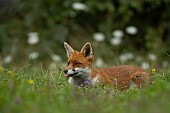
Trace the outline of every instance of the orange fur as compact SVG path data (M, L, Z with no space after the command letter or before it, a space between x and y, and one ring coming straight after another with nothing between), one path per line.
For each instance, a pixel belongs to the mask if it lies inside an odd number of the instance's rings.
M92 48L90 43L87 43L85 44L80 52L74 50L66 43L64 43L65 48L66 48L68 60L68 64L65 70L73 69L78 68L87 68L90 70L90 74L89 76L92 81L97 78L98 82L105 85L107 84L112 85L117 88L120 89L126 89L130 87L131 85L137 87L135 88L139 88L149 84L152 82L152 79L150 75L143 69L139 67L130 65L125 65L115 66L108 68L94 68L93 65L93 61L94 57L92 52ZM95 84L97 84L96 82Z
M101 83L106 84L113 84L116 88L121 89L125 89L129 88L129 86L130 82L134 82L134 84L135 84L137 88L139 88L146 85L151 83L152 80L150 76L146 71L139 67L128 65L122 65L118 66L114 66L110 68L104 68L92 69L91 77L94 78L97 76L98 76Z

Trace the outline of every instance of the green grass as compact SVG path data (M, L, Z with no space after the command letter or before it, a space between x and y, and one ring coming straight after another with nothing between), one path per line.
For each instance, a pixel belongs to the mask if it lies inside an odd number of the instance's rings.
M2 70L0 73L0 113L126 113L137 113L135 112L141 113L145 112L152 113L166 113L170 112L170 73L169 69L164 70L166 71L161 70L154 72L153 76L155 81L155 83L146 88L138 90L131 89L123 92L111 89L108 87L104 87L100 86L95 88L81 88L75 89L67 82L67 78L63 76L62 68L56 68L56 70L45 69L37 68L26 67L12 73L8 70Z

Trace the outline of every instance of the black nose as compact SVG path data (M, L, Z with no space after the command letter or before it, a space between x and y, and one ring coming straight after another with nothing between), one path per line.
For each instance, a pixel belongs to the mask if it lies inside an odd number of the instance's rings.
M64 69L64 73L67 74L68 70L66 69Z

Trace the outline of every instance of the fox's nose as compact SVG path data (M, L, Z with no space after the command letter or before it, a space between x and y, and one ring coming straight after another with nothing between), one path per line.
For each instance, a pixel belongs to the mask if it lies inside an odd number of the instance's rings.
M64 73L67 74L68 70L66 69L64 69Z

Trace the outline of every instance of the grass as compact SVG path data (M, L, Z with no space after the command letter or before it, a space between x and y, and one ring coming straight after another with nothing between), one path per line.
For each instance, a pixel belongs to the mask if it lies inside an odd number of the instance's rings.
M75 89L67 82L67 78L63 76L62 68L59 67L54 70L31 67L27 67L20 69L17 71L10 71L9 69L5 69L1 67L0 70L0 113L61 113L96 113L122 113L126 112L133 113L137 113L135 112L141 113L145 112L152 113L150 112L159 113L166 113L170 112L169 105L170 107L170 73L169 69L156 71L154 70L152 74L155 80L154 84L140 90L130 89L126 91L121 91L110 89L106 86L104 87L100 86L95 88L81 88Z

